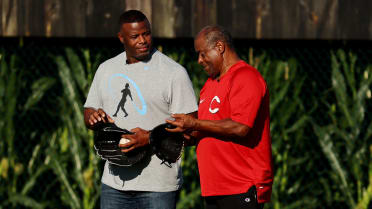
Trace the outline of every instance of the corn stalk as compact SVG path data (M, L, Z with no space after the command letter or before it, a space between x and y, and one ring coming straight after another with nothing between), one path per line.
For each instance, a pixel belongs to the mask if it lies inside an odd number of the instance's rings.
M15 208L19 205L21 205L32 208L46 208L48 204L44 201L38 201L32 197L32 191L39 177L49 169L46 165L35 165L35 162L40 153L40 144L36 145L32 152L32 157L26 161L19 156L19 153L24 149L15 146L15 142L19 141L19 137L15 127L15 120L18 113L27 110L22 109L18 99L20 95L22 83L22 74L19 65L20 62L15 55L11 55L8 60L4 53L0 53L0 60L0 114L3 116L0 120L0 196L4 198L0 203L0 208Z
M304 191L307 180L304 175L299 175L308 166L308 161L311 157L310 154L299 155L298 150L299 147L304 147L304 131L309 119L309 115L312 110L306 110L301 99L301 95L306 77L301 75L298 71L299 67L296 60L290 59L285 61L269 59L265 53L259 56L254 56L252 48L245 58L250 64L260 71L267 83L270 95L270 126L275 175L274 178L272 200L268 207L279 209L280 208L311 208L316 207L316 201L310 194ZM301 196L301 200L294 198L288 198L292 196ZM287 195L287 199L282 197Z
M72 208L81 209L90 209L95 207L99 196L100 174L99 162L95 154L93 146L93 133L87 130L84 124L83 115L83 102L85 99L95 71L100 60L98 56L92 61L89 50L82 50L80 55L69 48L66 48L65 56L60 55L53 57L57 66L59 78L45 77L41 78L34 83L33 88L32 100L27 101L25 107L29 109L36 105L43 98L47 91L55 85L59 84L63 90L62 94L54 99L58 102L60 111L56 114L60 116L61 124L51 135L56 138L56 144L46 149L49 156L48 164L57 178L59 187L59 201Z
M63 123L63 130L59 136L59 140L61 147L69 147L65 150L55 150L53 161L53 169L59 179L63 189L63 194L66 198L62 200L72 208L79 208L89 209L94 208L99 196L100 174L97 157L96 157L93 146L93 136L92 132L87 130L84 124L83 115L83 102L86 97L95 69L96 71L99 59L95 59L95 62L91 62L90 54L88 50L82 50L82 60L77 54L67 47L66 52L66 57L61 56L57 56L55 60L58 67L59 77L63 90L63 94L60 99L61 105L61 116ZM68 171L69 166L72 171Z
M332 88L329 94L329 99L324 101L328 108L329 123L326 125L320 125L313 121L313 127L318 139L322 150L332 169L329 173L331 184L337 186L337 190L343 196L342 200L351 208L368 208L372 196L371 187L371 148L372 124L371 119L367 117L367 113L368 92L371 88L372 78L370 75L372 67L369 66L364 69L356 66L357 57L351 53L347 54L343 51L339 50L331 55L332 61Z

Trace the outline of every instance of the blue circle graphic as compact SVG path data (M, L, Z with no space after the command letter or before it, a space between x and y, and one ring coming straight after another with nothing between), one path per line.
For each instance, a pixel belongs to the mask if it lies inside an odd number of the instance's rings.
M142 109L141 109L134 103L133 103L138 113L142 115L145 115L147 111L147 106L145 101L141 93L141 92L136 83L127 76L123 74L119 73L111 76L109 80L108 86L110 94L113 95L113 92L111 84L113 79L116 77L121 77L129 81L135 89L140 100L142 105Z

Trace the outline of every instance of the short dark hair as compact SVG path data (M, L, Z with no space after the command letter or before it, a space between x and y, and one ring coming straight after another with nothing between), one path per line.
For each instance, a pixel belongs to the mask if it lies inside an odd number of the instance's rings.
M137 22L148 21L147 17L140 11L136 10L128 10L121 14L119 20L119 27L120 27L125 23L132 23Z
M228 31L224 28L220 26L216 25L217 26L207 26L202 29L199 33L198 36L202 34L203 34L206 42L208 46L212 47L215 46L216 42L219 41L226 43L229 48L234 49L233 40L231 35L229 31Z

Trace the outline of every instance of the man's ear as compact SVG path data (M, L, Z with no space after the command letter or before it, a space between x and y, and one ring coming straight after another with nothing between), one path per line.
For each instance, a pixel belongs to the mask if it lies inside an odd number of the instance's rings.
M225 43L221 41L217 41L216 43L216 47L220 54L224 53L225 49Z
M123 37L121 32L119 32L118 31L117 36L122 44L124 44L124 37Z

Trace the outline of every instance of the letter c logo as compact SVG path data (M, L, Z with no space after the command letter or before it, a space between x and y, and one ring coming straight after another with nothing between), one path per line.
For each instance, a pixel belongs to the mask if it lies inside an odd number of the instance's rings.
M216 96L211 100L210 104L209 111L213 114L217 113L219 110L219 108L217 108L211 109L211 106L214 100L216 100L217 103L220 103L220 100L218 96Z

